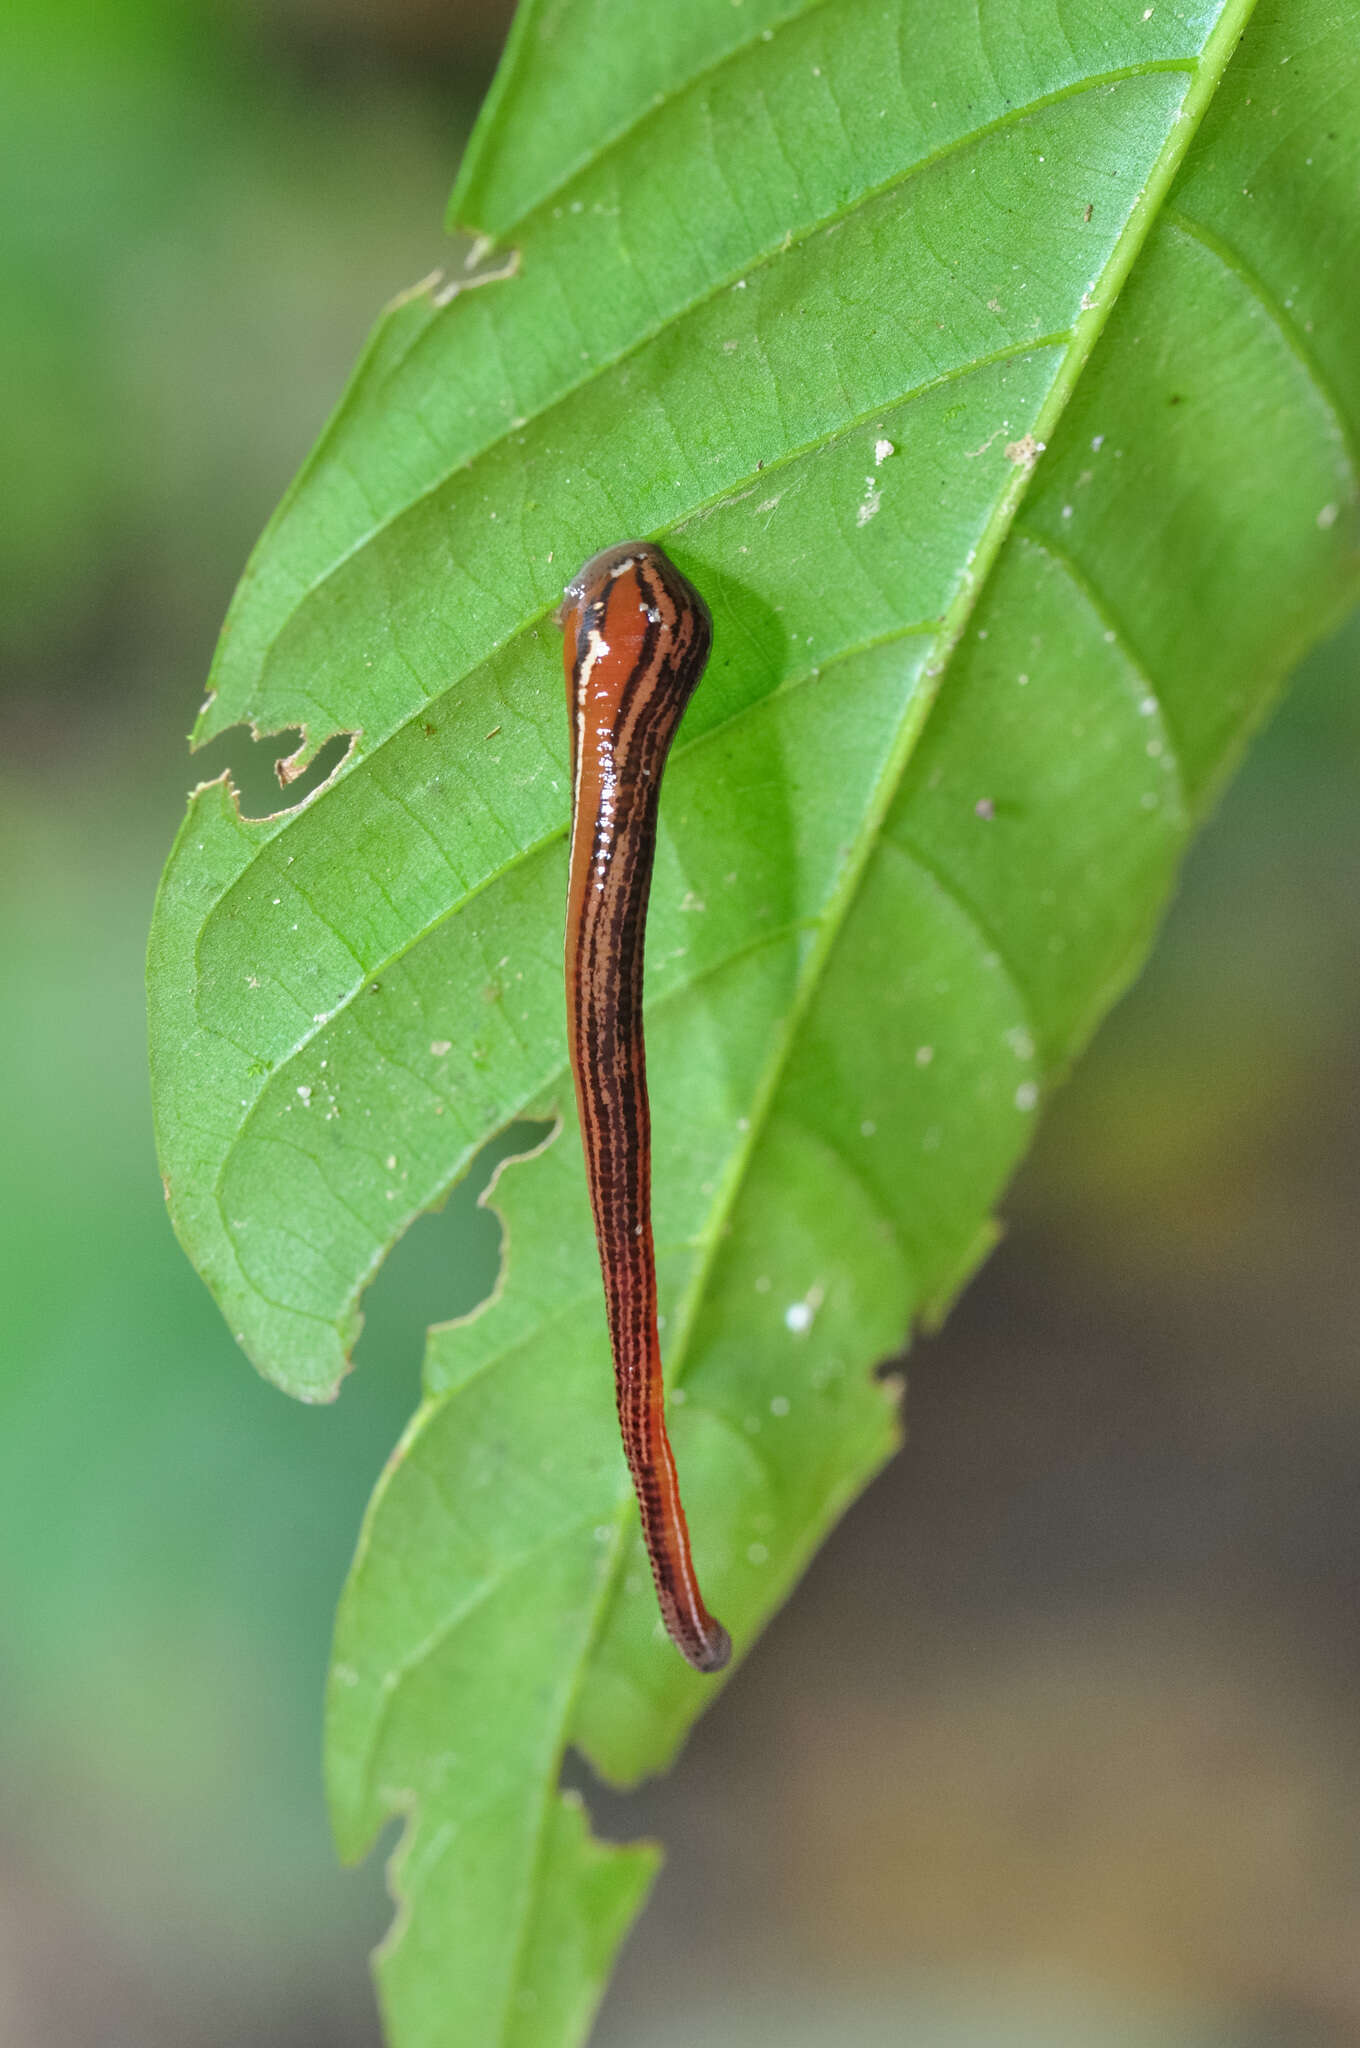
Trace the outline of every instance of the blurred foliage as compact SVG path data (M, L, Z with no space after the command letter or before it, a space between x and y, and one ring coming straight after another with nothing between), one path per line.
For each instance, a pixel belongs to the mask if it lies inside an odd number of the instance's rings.
M14 664L105 674L110 655L188 659L196 680L207 672L208 620L220 611L265 502L287 481L336 396L374 307L440 260L443 193L483 77L480 68L456 83L433 66L334 37L332 68L287 7L265 23L216 0L122 0L107 6L20 0L8 11L0 93L0 180L10 199L0 249L0 439L13 503L22 506L0 557L0 649L13 687Z
M0 434L10 507L0 551L0 666L4 676L3 929L18 998L0 1017L9 1101L1 1178L6 1312L0 1451L6 1731L0 1799L8 1819L19 1949L33 1960L0 1985L0 2030L9 2038L171 2042L374 2036L364 1951L382 1924L377 1871L360 1883L338 1875L320 1801L317 1730L331 1612L365 1497L411 1402L425 1324L478 1299L495 1267L496 1229L468 1195L404 1247L392 1287L375 1289L364 1394L313 1428L254 1382L168 1232L150 1144L140 963L154 875L185 787L183 742L223 605L251 535L330 407L374 306L438 259L443 195L490 53L459 74L458 53L358 37L355 25L149 0L139 6L23 5L8 11L0 73ZM219 751L263 798L274 752L232 737Z

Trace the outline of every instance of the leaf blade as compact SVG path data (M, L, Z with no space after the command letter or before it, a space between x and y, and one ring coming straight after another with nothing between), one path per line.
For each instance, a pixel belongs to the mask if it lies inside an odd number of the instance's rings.
M670 1358L688 1365L674 1429L706 1589L744 1637L786 1592L820 1534L894 1446L892 1406L863 1376L913 1318L953 1292L987 1244L989 1210L1053 1079L1140 958L1186 833L1320 609L1355 589L1354 470L1260 309L1250 315L1175 227L1146 229L1198 116L1211 111L1173 202L1207 236L1233 247L1233 183L1246 159L1280 168L1280 143L1213 86L1245 9L1162 17L1151 65L1115 80L1117 40L1140 26L1110 9L1099 84L950 152L915 185L909 223L861 205L859 261L837 251L822 312L792 243L782 272L771 219L750 228L782 316L810 351L849 304L848 345L823 381L798 385L796 349L764 392L761 319L731 324L755 286L695 305L685 238L658 288L677 369L659 327L622 366L657 392L679 485L629 422L619 364L593 358L585 386L543 375L542 446L589 502L552 501L552 525L581 540L626 473L630 497L717 601L720 652L670 772L649 954L662 1286ZM504 1182L510 1286L483 1319L430 1340L427 1408L375 1509L338 1625L337 1669L400 1677L401 1771L384 1780L393 1735L361 1712L363 1684L332 1692L329 1755L337 1824L353 1854L393 1805L414 1810L401 1877L411 1912L382 1966L390 2022L401 2042L508 2038L541 1926L585 1896L578 1864L555 1886L537 1848L557 1824L556 1761L568 1736L619 1781L666 1761L708 1693L659 1643L608 1413L586 1206L568 1117L557 1144ZM214 711L281 719L317 657L375 619L387 636L388 738L360 691L342 705L369 741L335 789L382 781L341 862L340 894L362 901L364 832L409 833L395 870L408 931L432 882L421 835L442 778L461 772L482 841L455 911L392 965L358 945L346 1011L380 968L376 1016L345 1052L353 1066L406 1056L409 1082L365 1097L402 1149L371 1161L363 1243L378 1248L507 1116L563 1106L554 944L561 793L554 643L534 621L554 593L531 518L542 468L516 487L503 434L473 455L477 491L517 510L526 554L509 595L471 591L458 652L443 666L397 584L432 590L438 531L348 558L281 637L263 670ZM460 1912L426 1862L439 1829L475 1802L439 1777L438 1713L485 1696L477 1657L454 1684L392 1586L413 1573L430 1608L456 1615L457 1529L406 1523L421 1457L448 1478L500 1438L541 1459L573 1444L570 1516L516 1506L511 1530L546 1526L564 1546L501 1644L517 1680L497 1720L518 1798L498 1898L517 1930L450 2033L437 1951ZM962 176L1000 161L1067 298L986 347L984 276L1005 240L970 221ZM1309 133L1347 61L1345 7L1263 9L1243 75L1259 81L1308 53L1295 135ZM1240 212L1256 268L1291 261L1291 237L1343 205L1335 163L1323 181L1281 176L1282 204ZM1099 223L1106 284L1093 291L1067 239L1087 203L1075 182L1117 154L1124 213ZM271 1044L243 1047L282 1078L272 1111L319 1079L278 1060L308 1008L287 989ZM722 422L738 451L712 484L701 397L751 352ZM1016 443L1063 420L1032 489L990 432L1014 400ZM898 416L862 370L871 325L894 307ZM463 349L505 341L492 285L448 308ZM579 2038L608 1941L557 1996L554 2040ZM380 396L392 405L439 332L423 308ZM1203 540L1226 505L1245 529L1236 589ZM1344 411L1349 371L1330 327L1314 348ZM864 1093L885 1041L908 1049L907 1074ZM624 1861L608 1927L616 1935L646 1873ZM445 1040L467 1049L459 1102L441 1092ZM1077 374L1134 256L1139 259L1088 376ZM776 425L790 457L778 481L753 467ZM432 735L405 696L442 672ZM712 800L738 790L754 829L734 836ZM912 454L914 493L881 489L901 446ZM787 30L804 36L862 13L825 7ZM859 889L842 847L867 816ZM869 40L855 58L874 84L888 69ZM278 836L280 864L305 843L296 819ZM344 499L317 526L334 558ZM476 722L503 735L482 773ZM754 1145L738 1125L760 1101L768 1120ZM442 512L473 518L467 477ZM1232 337L1228 378L1204 335ZM551 1441L524 1434L546 1397ZM770 1040L783 1031L789 1055L770 1081ZM886 267L900 298L864 298ZM608 250L597 293L629 267ZM522 282L545 244L524 233ZM1258 518L1266 475L1281 517ZM317 695L317 729L343 707ZM224 942L222 977L247 966Z

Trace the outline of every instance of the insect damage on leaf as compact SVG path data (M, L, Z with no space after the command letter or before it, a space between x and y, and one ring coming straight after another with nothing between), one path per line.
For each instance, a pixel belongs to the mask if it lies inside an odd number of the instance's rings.
M213 783L222 783L243 822L271 823L288 816L329 787L340 776L354 755L359 735L354 732L333 732L318 747L312 744L304 728L292 727L261 734L242 726L231 728L203 747L204 766L211 769L218 760L223 766L203 776L190 795L195 796ZM273 791L281 786L289 799L280 805Z

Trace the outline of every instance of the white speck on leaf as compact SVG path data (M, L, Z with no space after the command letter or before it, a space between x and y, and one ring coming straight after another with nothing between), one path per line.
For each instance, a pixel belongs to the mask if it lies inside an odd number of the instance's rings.
M801 1301L794 1302L786 1308L784 1318L786 1327L794 1334L805 1334L811 1325L824 1299L824 1289L815 1283Z

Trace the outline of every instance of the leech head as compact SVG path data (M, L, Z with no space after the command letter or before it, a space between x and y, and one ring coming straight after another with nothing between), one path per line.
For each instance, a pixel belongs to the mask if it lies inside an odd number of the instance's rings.
M711 644L711 619L702 597L659 548L647 542L629 540L592 556L568 583L554 619L562 629L579 690L584 691L591 673L605 654L616 654L615 673L627 672L645 656L665 664L678 660L700 672Z
M566 630L571 612L579 612L617 576L625 571L639 556L653 552L646 542L625 542L600 552L588 559L565 587L562 600L554 615L555 623Z

